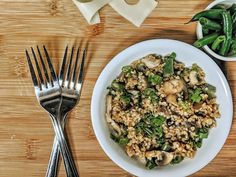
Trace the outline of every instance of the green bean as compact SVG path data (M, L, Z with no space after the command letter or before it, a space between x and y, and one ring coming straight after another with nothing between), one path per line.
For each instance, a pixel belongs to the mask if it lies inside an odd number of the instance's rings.
M213 7L211 8L214 9L227 9L227 6L223 4L218 4Z
M198 48L201 48L206 45L212 44L216 39L219 35L219 33L214 33L209 35L208 35L200 39L195 42L194 43L193 45Z
M233 29L233 33L236 34L236 11L232 16Z
M233 24L232 23L232 18L230 14L231 13L227 11L223 11L225 12L222 12L223 22L223 29L224 33L226 36L226 38L231 39L232 37Z
M217 97L216 96L216 87L212 85L208 84L206 84L203 89L203 91L207 94L210 99Z
M219 51L221 47L221 45L219 45L216 50L217 51Z
M230 13L233 14L236 12L236 4L233 4L229 9Z
M164 71L164 76L166 77L172 75L174 72L174 68L173 64L174 66L173 62L174 64L174 60L176 57L176 53L172 52L174 53L171 53L170 57L169 55L165 62L164 69L163 73Z
M204 36L209 34L209 29L207 27L203 26L202 27L203 34Z
M212 19L218 19L218 20L222 18L221 15L221 13L225 10L221 9L211 9L207 10L200 12L193 16L193 17L190 21L185 24L187 24L194 21L198 21L201 17L204 17Z
M227 40L224 40L223 44L219 52L220 55L225 56L228 54L230 47L231 43L231 39L227 38L225 39Z
M204 17L201 17L199 20L200 24L209 29L212 30L218 31L222 29L222 27L220 23L214 21Z
M236 40L232 40L231 43L231 45L230 50L228 55L231 56L232 56L236 55Z
M226 40L226 37L223 35L222 35L218 37L217 38L213 43L211 47L212 50L215 51L216 51L216 50L220 44Z
M236 11L232 16L232 21L234 25L236 22Z

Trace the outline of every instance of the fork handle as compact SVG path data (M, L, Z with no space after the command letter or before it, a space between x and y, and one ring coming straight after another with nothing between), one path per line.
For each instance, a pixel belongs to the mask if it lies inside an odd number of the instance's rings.
M53 126L56 136L57 140L60 150L60 151L62 155L65 166L66 172L68 177L79 177L79 175L77 171L76 166L73 160L71 152L68 146L68 144L64 135L64 133L61 126L59 119L56 118L52 116L52 122Z
M60 151L56 137L55 135L54 139L50 157L47 170L46 175L45 177L57 177L58 168L58 164L59 160ZM61 121L61 125L64 131L64 127L66 122L65 121L68 114L64 115Z

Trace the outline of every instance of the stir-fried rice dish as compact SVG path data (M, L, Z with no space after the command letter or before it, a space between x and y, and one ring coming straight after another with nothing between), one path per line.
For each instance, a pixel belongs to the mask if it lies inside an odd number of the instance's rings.
M108 93L106 97L106 110L105 117L111 132L110 137L124 149L128 156L137 160L144 164L148 170L156 167L179 163L186 158L193 158L198 148L202 146L203 140L207 138L211 128L216 127L216 119L220 117L219 107L216 101L216 87L205 82L205 73L197 64L187 67L176 59L176 55L174 52L166 56L162 56L151 54L140 59L136 60L129 65L123 67L120 74L108 87Z

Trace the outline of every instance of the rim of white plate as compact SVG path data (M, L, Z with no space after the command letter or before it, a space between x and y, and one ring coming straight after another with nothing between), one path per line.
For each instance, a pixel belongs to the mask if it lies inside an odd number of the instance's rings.
M95 133L97 139L100 145L109 158L119 166L128 172L137 176L147 176L145 177L156 175L160 177L181 176L186 176L194 173L198 171L208 164L212 160L213 160L222 148L229 134L231 128L233 113L233 107L232 96L230 88L228 83L223 73L216 63L207 55L200 50L186 43L180 41L168 39L152 39L135 44L129 47L122 51L113 58L105 67L98 78L94 88L91 103L91 116L93 129ZM210 134L217 133L216 129L219 127L224 130L220 135L221 140L213 150L211 153L207 154L207 157L197 157L204 160L196 164L192 165L192 168L182 168L179 164L174 166L168 167L169 171L167 172L161 168L153 171L148 171L144 168L134 163L130 164L126 157L120 156L121 152L121 148L115 151L112 148L116 146L109 137L105 135L104 131L107 131L107 126L102 128L102 122L105 123L105 116L99 118L99 111L101 107L101 99L104 98L105 100L105 95L100 93L107 89L101 86L101 84L104 83L104 78L107 78L108 74L113 70L118 70L124 65L120 66L119 64L123 59L124 61L127 55L133 55L134 52L142 53L144 57L149 49L145 50L143 49L150 47L154 52L154 48L158 48L157 45L164 46L169 46L167 48L172 45L181 46L181 50L187 48L192 51L199 54L198 55L204 58L204 62L214 66L216 72L213 77L218 74L224 94L227 99L223 103L219 103L221 107L225 107L229 110L223 112L223 114L227 114L226 118L219 118L216 123L224 121L224 127L218 125L216 128L214 128ZM186 162L181 163L187 166L187 165L192 163L196 157L191 160L185 160ZM203 143L203 147L198 150L203 154L202 148L205 148L206 143ZM207 143L208 149L215 143ZM176 172L171 173L171 169L178 172L176 175ZM185 54L186 53L191 51L184 50ZM179 58L177 52L177 61ZM131 63L127 61L126 64ZM212 68L210 66L210 71Z

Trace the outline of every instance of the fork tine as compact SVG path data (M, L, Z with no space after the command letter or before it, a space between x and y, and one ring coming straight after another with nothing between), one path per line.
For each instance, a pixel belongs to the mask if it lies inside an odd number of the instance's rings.
M61 87L63 84L63 79L65 68L66 60L67 58L68 46L67 44L65 51L62 63L59 76L59 80Z
M40 81L41 85L44 85L44 79L43 79L41 71L39 66L38 61L33 48L31 46L31 49L33 56L36 66Z
M37 48L40 59L43 69L45 77L46 77L46 83L49 82L50 82L48 73L44 62L39 48L37 45Z
M32 63L30 59L30 57L27 50L26 51L25 50L26 54L27 61L31 75L34 86L34 87L38 87L38 83L34 70Z
M57 81L57 77L54 70L53 66L51 62L51 60L45 46L43 46L44 51L46 56L47 61L51 75L51 76L53 80L53 81Z
M84 49L81 63L80 68L78 82L78 84L82 84L83 80L84 70L84 66L86 55L86 49Z
M78 61L80 50L80 48L78 47L76 55L76 59L74 69L72 81L74 84L76 81L76 73Z
M71 54L68 68L67 69L67 73L66 80L68 83L69 84L71 72L71 66L73 58L74 49L74 45L71 50ZM69 86L69 85L68 84L68 86Z

